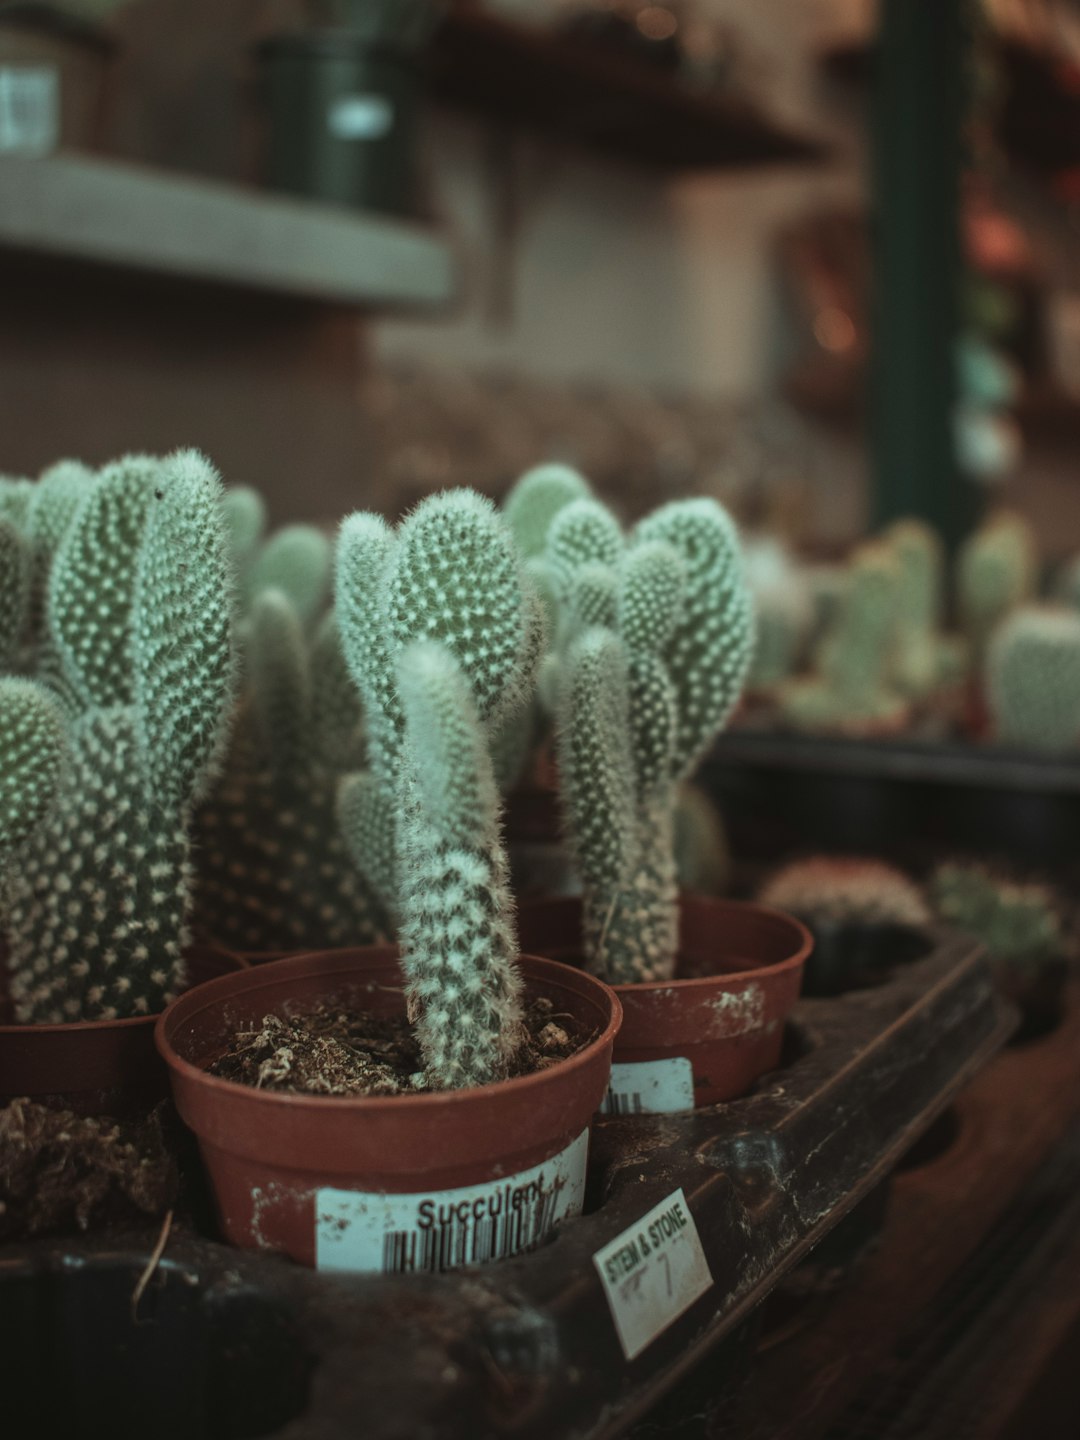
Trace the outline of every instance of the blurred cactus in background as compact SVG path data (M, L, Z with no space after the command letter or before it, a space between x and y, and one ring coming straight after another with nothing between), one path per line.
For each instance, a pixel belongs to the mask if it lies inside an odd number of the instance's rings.
M1080 737L1080 614L1064 606L1039 605L1017 608L992 636L986 660L986 687L996 735L1004 743L1048 751L1061 751L1075 745Z
M930 921L930 912L919 886L896 867L874 858L820 855L790 863L774 874L760 890L757 898L761 903L790 912L810 925L923 925Z

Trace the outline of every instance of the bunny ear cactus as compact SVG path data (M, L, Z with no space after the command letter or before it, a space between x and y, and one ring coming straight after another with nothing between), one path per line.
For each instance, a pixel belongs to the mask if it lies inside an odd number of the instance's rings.
M679 785L691 772L735 705L751 660L753 618L735 531L727 514L714 501L696 500L669 504L642 521L627 544L613 516L595 501L578 501L562 510L549 531L548 556L564 597L572 602L584 575L593 593L602 593L599 571L607 567L616 597L614 623L586 625L568 644L559 685L558 742L566 828L583 877L585 950L589 969L619 983L668 978L675 972L678 932L674 823Z
M934 688L939 674L939 634L943 613L944 549L941 540L931 527L914 518L896 522L885 531L884 538L898 560L897 613L892 673L898 689L904 694L922 698Z
M1038 556L1034 532L1024 518L1012 512L1000 511L991 517L964 542L957 556L956 569L957 596L961 622L977 659L981 659L993 631L1005 617L1034 594L1037 582Z
M512 963L515 947L490 748L501 723L528 698L542 642L537 629L544 611L530 593L511 535L491 504L470 490L430 496L394 530L374 515L356 514L343 523L337 554L337 601L345 658L363 699L368 724L371 775L346 782L341 791L340 816L351 851L398 915L410 1008L422 1043L428 1080L440 1088L500 1079L519 1037L520 1009Z
M200 868L197 917L199 928L220 944L251 952L291 949L323 949L376 942L386 934L387 918L363 877L349 861L336 816L340 779L363 760L362 711L342 657L335 616L328 614L310 639L291 599L278 589L267 589L256 598L248 617L246 702L222 779L199 812Z
M988 696L998 738L1005 743L1056 752L1074 746L1080 738L1080 614L1066 608L1046 605L1023 607L1015 611L993 635L987 656L986 673Z
M891 728L906 717L906 704L891 687L890 677L899 593L899 568L892 548L881 542L871 542L860 546L851 560L849 582L834 625L821 646L819 675L789 683L780 698L785 719L799 729L857 734L878 728Z
M28 622L30 591L30 555L19 531L11 521L0 518L0 673L15 669Z
M330 540L312 525L294 524L283 528L270 538L255 557L247 577L248 598L253 600L261 591L272 588L280 590L290 599L298 616L306 626L314 625L325 609L330 595L332 548Z
M413 787L400 835L403 922L400 935L409 990L409 1001L428 1074L444 1088L461 1088L504 1076L522 1040L521 979L516 967L517 944L507 862L499 834L500 804L487 736L474 704L472 688L460 665L443 644L417 640L404 651L398 665L398 682L405 718L404 768Z
M503 513L521 553L526 559L541 556L546 547L548 531L557 514L573 501L590 497L590 488L582 476L572 468L559 464L544 464L527 471L514 485L503 503Z
M50 580L50 632L62 667L67 755L50 806L29 823L8 856L3 915L17 1018L23 1021L110 1019L155 1012L182 985L192 876L188 834L192 809L218 759L233 692L230 578L219 506L220 483L207 461L193 452L180 452L164 462L120 462L93 481L59 547ZM49 718L38 699L35 723L44 728Z

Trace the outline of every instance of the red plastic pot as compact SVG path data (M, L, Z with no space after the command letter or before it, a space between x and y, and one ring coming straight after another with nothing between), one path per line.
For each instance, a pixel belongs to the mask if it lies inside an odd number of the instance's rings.
M195 1133L212 1183L224 1236L239 1247L283 1251L302 1263L335 1270L440 1270L516 1252L541 1237L557 1219L581 1212L589 1124L607 1089L613 1043L621 1020L621 1006L611 990L593 978L546 959L521 957L527 992L547 996L592 1039L576 1056L535 1074L464 1091L384 1097L319 1097L261 1090L211 1076L206 1070L236 1032L271 1014L299 1013L324 1001L385 1015L404 1013L402 979L396 948L384 946L300 956L224 978L176 1000L158 1020L156 1042L171 1071L174 1099L183 1119Z
M729 1100L747 1092L757 1079L780 1063L784 1023L799 994L804 966L814 944L808 929L792 916L765 906L685 893L680 898L680 945L675 980L614 986L625 1015L615 1048L611 1091L605 1109L616 1114L672 1112ZM522 903L519 915L519 939L528 950L560 960L581 963L581 900L574 897Z
M153 1042L157 1014L126 1019L50 1024L0 1024L0 1106L19 1096L86 1115L105 1114L122 1116L147 1111L168 1095L168 1077ZM194 947L188 952L189 987L186 993L205 982L240 969L239 960L207 947ZM2 1018L7 1023L11 1014L4 993ZM3 959L0 955L0 976L3 972Z

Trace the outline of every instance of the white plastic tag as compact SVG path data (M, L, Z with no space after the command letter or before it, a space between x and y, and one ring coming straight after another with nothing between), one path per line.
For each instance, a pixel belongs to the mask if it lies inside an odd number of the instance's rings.
M389 1194L322 1188L316 1194L316 1267L321 1270L373 1273L439 1272L516 1255L542 1241L561 1220L582 1213L589 1134L584 1131L572 1144L551 1159L524 1172L482 1184L425 1193Z
M714 1284L693 1218L681 1187L592 1257L602 1282L626 1360L633 1359Z
M609 1088L601 1109L602 1114L616 1116L642 1114L674 1113L694 1108L693 1075L691 1061L683 1056L653 1061L613 1063Z

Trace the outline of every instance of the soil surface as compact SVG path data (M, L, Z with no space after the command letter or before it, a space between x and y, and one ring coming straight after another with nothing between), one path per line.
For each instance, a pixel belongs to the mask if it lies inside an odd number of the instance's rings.
M268 1014L258 1028L237 1033L225 1053L208 1068L212 1075L256 1088L291 1093L347 1097L426 1093L433 1088L422 1083L422 1059L413 1028L404 1016L378 1016L325 1004L309 1012L286 1017ZM555 1013L552 1001L541 997L528 1003L525 1013L526 1038L511 1067L508 1078L535 1073L576 1054L595 1037L592 1033L582 1035L570 1017Z
M161 1214L173 1204L177 1188L176 1166L166 1147L158 1114L136 1122L120 1122L108 1117L84 1117L19 1098L0 1109L0 1239L26 1237L50 1231L76 1228L83 1231L106 1223L129 1221L140 1216Z

